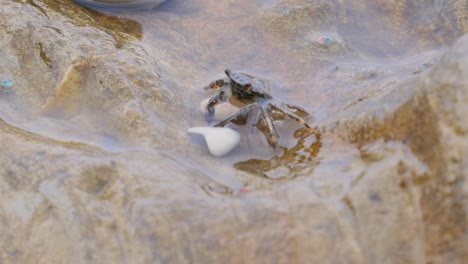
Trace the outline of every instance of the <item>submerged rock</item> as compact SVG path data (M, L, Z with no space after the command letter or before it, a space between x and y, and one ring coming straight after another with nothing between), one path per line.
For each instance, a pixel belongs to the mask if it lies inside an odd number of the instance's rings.
M224 159L213 158L187 139L187 127L207 125L198 110L203 93L197 85L213 78L200 74L209 64L203 59L227 56L229 63L235 62L236 53L255 44L233 31L232 23L215 32L206 17L219 16L231 22L229 15L242 16L255 1L216 2L225 9L207 14L159 15L168 21L151 20L162 36L144 36L152 42L149 48L143 46L143 26L134 20L97 13L68 1L14 1L1 4L0 74L14 81L14 89L0 94L0 263L95 263L110 262L148 263L167 262L194 263L383 263L464 263L468 256L468 196L468 90L468 36L463 36L442 56L439 48L432 50L432 45L447 45L466 28L462 1L446 1L435 18L420 10L417 21L405 20L406 14L424 5L422 1L389 6L378 1L379 10L370 9L372 15L386 14L379 23L363 22L359 28L370 34L375 24L386 25L393 18L400 22L391 31L394 37L429 17L427 26L415 27L415 46L406 53L396 42L373 49L360 50L366 44L343 34L350 20L341 21L334 30L334 20L325 15L337 9L335 18L366 9L364 1L347 3L298 1L279 1L251 19L236 19L233 24L252 23L251 34L262 34L268 41L260 51L249 50L251 61L281 69L294 63L292 96L280 89L279 96L289 96L292 102L310 107L314 112L316 133L295 132L292 123L281 124L284 142L274 151L247 131L236 151ZM367 55L384 54L387 59L393 54L405 56L418 49L425 49L418 57L392 64L374 63ZM210 54L218 45L212 35L238 41L239 49L227 49L221 54ZM316 46L314 24L333 32L315 32L333 37L331 45L325 48ZM362 61L341 61L324 70L319 67L338 58L356 58L362 56ZM282 59L292 51L294 60L270 63L276 53ZM321 69L314 80L298 78L318 72L309 69ZM429 28L437 28L438 22L444 25L432 35ZM379 39L380 31L368 39ZM267 53L271 44L278 48ZM193 32L200 38L189 39ZM178 25L188 29L178 31ZM191 52L201 52L186 58Z

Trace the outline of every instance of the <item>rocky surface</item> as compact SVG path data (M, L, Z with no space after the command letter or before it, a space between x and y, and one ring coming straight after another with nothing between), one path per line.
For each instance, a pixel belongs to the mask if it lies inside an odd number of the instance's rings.
M192 11L179 16L169 4L162 12L111 16L86 9L70 1L46 0L38 1L2 0L0 7L0 78L13 80L13 88L0 91L0 263L222 263L465 263L468 258L468 182L468 39L465 1L441 1L429 6L422 1L410 2L356 1L348 4L332 1L249 1L197 2L202 14L190 2L181 7ZM243 141L236 153L220 159L211 157L186 131L189 126L207 125L197 110L203 96L200 84L217 78L223 73L206 70L210 62L224 59L237 65L244 58L247 66L255 64L283 74L281 82L289 87L275 93L311 110L318 133L310 135L296 131L297 139L285 135L294 132L283 128L284 149L271 150L255 133ZM324 50L314 43L315 35L327 33L337 41ZM219 24L207 22L206 12L223 22L238 18L218 31ZM265 42L260 50L249 49L248 39ZM144 33L148 24L158 29L158 34ZM359 11L372 22L359 24ZM235 27L250 29L240 33Z
M73 0L76 2L83 5L91 8L95 8L107 10L109 9L122 10L138 10L151 9L156 7L166 0Z

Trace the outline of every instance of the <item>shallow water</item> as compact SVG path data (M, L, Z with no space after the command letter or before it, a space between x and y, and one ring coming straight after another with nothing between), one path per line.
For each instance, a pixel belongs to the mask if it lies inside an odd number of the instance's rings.
M215 159L209 155L202 141L184 134L188 127L208 125L199 111L199 102L212 95L201 88L208 83L223 76L224 69L228 68L268 78L275 83L272 93L276 98L305 108L312 116L308 120L309 124L318 127L336 113L345 114L347 109L361 103L363 109L372 104L368 99L390 87L398 85L401 81L424 73L447 46L451 44L459 34L456 29L436 27L444 18L443 9L451 6L446 3L441 5L420 3L391 6L378 1L369 3L360 1L351 3L302 1L260 1L172 0L164 3L155 9L146 11L109 11L103 21L129 25L124 33L137 38L121 41L121 49L135 48L124 41L136 42L141 48L141 54L157 58L160 62L157 69L162 85L169 88L166 92L172 100L167 102L167 121L161 118L160 106L145 101L150 91L132 90L138 107L144 110L148 123L167 127L163 132L164 137L171 139L158 142L160 151L167 151L173 158L186 162L219 182L239 182L235 176L238 169L273 178L292 178L309 175L323 157L319 149L331 147L318 135L309 137L305 146L292 136L300 126L288 121L278 125L281 137L280 145L287 148L271 149L258 131L243 127L237 127L243 134L241 146L227 157ZM9 96L14 99L6 106L15 107L18 111L6 108L2 117L7 121L29 131L63 141L69 140L94 145L110 152L125 152L148 147L126 140L124 135L120 135L105 127L107 117L91 108L77 118L55 119L57 107L53 104L43 117L37 118L20 105L28 105L20 96ZM333 40L329 46L321 46L315 40L321 36L329 36ZM66 91L71 97L70 104L75 101L75 91ZM121 67L108 59L110 67ZM134 62L145 61L144 57L136 57ZM106 45L107 40L94 40ZM91 65L100 59L90 59ZM302 155L305 150L313 156ZM143 82L150 81L136 75ZM102 16L99 12L92 15ZM150 144L148 150L155 146Z
M451 15L451 2L425 3L421 2L390 5L380 1L369 2L363 1L344 3L337 1L264 1L170 0L152 10L142 11L94 12L88 14L99 17L105 27L115 26L124 32L113 33L114 39L96 39L96 48L104 47L116 40L119 49L124 52L128 49L133 57L127 62L114 62L115 55L98 55L72 64L66 71L79 74L68 81L80 88L91 73L81 65L105 65L109 70L146 64L149 72L156 71L160 78L158 82L169 89L156 91L145 87L121 92L128 93L135 102L133 106L144 113L143 122L156 128L162 125L161 140L147 132L150 144L139 138L131 138L123 132L116 132L106 113L98 112L99 103L91 102L86 110L76 117L75 109L82 96L95 101L93 95L67 88L66 80L62 94L65 101L58 100L42 107L40 115L30 112L26 96L12 93L1 98L5 101L2 118L6 121L28 131L62 141L69 140L94 145L106 151L120 153L141 149L162 151L207 174L218 182L236 182L242 185L235 176L239 170L272 178L292 178L309 175L324 157L320 152L322 148L329 148L328 140L319 134L311 135L303 143L292 135L300 126L291 121L279 122L280 148L271 149L258 131L244 127L238 127L243 136L241 145L227 157L215 159L209 155L202 141L186 134L188 127L209 125L199 111L199 102L213 94L201 89L213 80L223 77L225 68L261 76L274 82L272 93L275 98L304 108L312 115L307 121L311 126L318 127L331 120L332 116L347 115L347 110L357 105L365 110L373 105L373 96L385 94L385 90L396 86L402 81L425 73L445 49L462 33L455 20L447 20ZM136 83L151 83L144 73L136 73L129 77ZM324 46L315 41L321 36L331 37L331 44ZM52 65L44 48L40 43L41 56L46 64ZM146 61L148 56L158 60L157 66ZM161 102L150 101L161 97L167 108L161 109ZM104 49L95 53L106 54ZM64 105L68 105L68 111L63 110Z
M206 252L226 252L226 240L240 241L251 258L274 257L281 247L298 253L295 261L311 254L321 260L320 252L335 252L335 244L346 244L340 254L361 263L375 236L372 232L384 222L392 227L382 241L395 244L395 248L381 246L381 256L399 256L401 245L414 245L415 259L423 259L425 243L421 227L412 229L408 239L392 239L392 235L407 232L392 225L392 216L409 225L423 222L423 206L418 203L419 189L397 189L414 183L412 177L425 179L429 169L406 143L387 141L381 134L369 141L356 142L331 130L333 122L357 119L362 113L382 117L399 107L394 88L409 80L423 76L440 56L463 32L460 9L453 8L455 1L402 1L391 4L385 1L227 0L170 0L153 10L96 12L85 9L62 10L57 1L15 1L27 6L25 13L49 8L64 16L64 20L43 19L45 25L60 43L42 36L30 37L43 41L25 49L37 51L18 55L23 63L15 65L14 53L6 54L0 69L7 79L18 73L40 74L40 82L26 77L14 79L16 90L0 92L0 128L6 156L3 170L7 184L0 186L8 192L3 216L9 228L3 230L16 239L8 252L17 263L22 259L16 248L35 253L37 244L29 243L29 235L39 240L54 232L44 255L80 262L92 259L93 254L111 260L153 260L187 258L191 263ZM272 149L260 133L245 126L236 128L242 135L240 147L223 158L211 157L201 139L186 134L188 127L208 125L199 110L200 101L210 96L202 87L222 76L225 68L261 76L275 82L272 93L275 98L304 108L311 113L309 124L317 128L316 133L305 136L296 130L302 127L289 119L279 123L280 147ZM68 39L85 33L92 37L76 46ZM333 40L329 46L318 45L316 38L327 35ZM320 233L330 250L308 250L320 245ZM73 24L75 13L94 22ZM22 43L25 35L9 33L4 37L17 36L17 42ZM59 25L76 25L63 33ZM219 262L205 256L200 263ZM36 54L40 59L38 64L29 65ZM403 98L411 89L398 89ZM368 218L375 221L371 229L366 227ZM69 47L64 56L58 44ZM314 245L301 248L303 240ZM34 211L38 220L28 220ZM52 227L42 229L43 221ZM231 256L248 256L234 252Z
M277 98L306 108L314 117L308 120L315 127L334 113L341 112L356 104L356 94L362 93L362 87L374 87L374 94L397 84L402 80L424 73L432 63L457 37L457 32L442 29L432 30L442 19L441 6L421 3L411 5L405 3L398 7L392 7L378 1L371 3L357 2L353 3L296 1L189 1L173 0L165 3L155 10L139 13L130 12L124 16L143 24L143 38L140 43L146 51L168 63L178 78L170 84L183 104L176 116L188 117L190 121L178 127L183 131L189 126L207 125L197 110L199 101L211 95L200 89L213 80L223 77L224 68L228 68L268 78L277 84L272 92ZM239 162L246 159L268 159L275 155L281 156L283 151L270 149L259 134L240 127L244 134L243 142L239 149L223 160L227 161L223 170L230 171L230 161ZM292 131L282 131L284 144L290 148L295 145ZM331 36L332 40L331 46L323 47L316 43L317 36ZM364 100L372 96L367 89L360 98ZM191 147L199 149L201 143L192 141ZM418 14L409 17L404 14ZM423 26L414 27L424 22ZM304 174L311 174L309 169Z

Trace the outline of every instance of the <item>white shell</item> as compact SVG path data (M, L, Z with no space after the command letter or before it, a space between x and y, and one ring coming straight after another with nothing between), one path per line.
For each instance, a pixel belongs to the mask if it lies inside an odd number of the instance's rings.
M224 156L235 148L240 142L240 134L236 131L232 129L223 127L193 127L188 129L188 133L200 134L203 135L207 144L208 148L212 155L219 157Z
M239 108L229 103L224 102L215 106L215 114L212 119L217 121L221 121L224 120L239 111ZM202 100L200 104L200 110L203 116L207 116L207 112L206 107L210 99L211 98L207 98L203 100Z

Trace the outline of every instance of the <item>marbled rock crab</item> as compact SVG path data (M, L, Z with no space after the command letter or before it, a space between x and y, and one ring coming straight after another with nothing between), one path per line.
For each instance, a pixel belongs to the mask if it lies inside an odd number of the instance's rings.
M223 102L229 101L232 104L240 107L239 111L213 126L218 127L223 127L231 122L237 125L243 125L249 122L263 133L271 147L275 148L278 145L279 135L275 128L274 121L283 120L286 116L296 121L307 128L312 129L302 117L309 115L303 108L275 100L270 93L272 85L270 81L264 78L254 76L249 74L236 72L226 69L225 73L227 77L212 82L203 89L214 89L219 90L217 94L210 98L206 106L207 114L207 119L211 120L215 112L215 106Z

